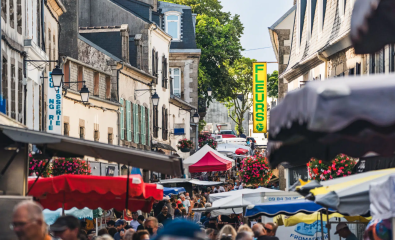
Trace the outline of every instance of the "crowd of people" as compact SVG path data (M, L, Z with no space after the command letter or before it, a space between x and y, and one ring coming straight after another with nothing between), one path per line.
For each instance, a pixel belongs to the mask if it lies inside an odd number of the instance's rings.
M211 224L206 228L192 221L181 218L175 218L170 214L166 205L162 206L162 211L155 217L151 216L145 219L142 215L133 214L133 220L128 223L122 219L107 222L107 227L99 230L97 234L87 234L81 227L80 220L73 216L69 215L59 217L52 226L47 226L44 220L43 211L42 207L38 203L31 201L23 201L16 206L14 210L12 222L10 226L14 231L20 240L49 240L53 239L72 240L135 240L161 239L166 237L181 238L203 239L214 240L253 240L254 236L257 240L279 240L275 237L276 229L276 225L269 223L265 225L258 223L251 228L246 225L232 225L227 222L218 222L213 225ZM209 222L214 221L210 217ZM180 196L186 201L186 198ZM237 216L232 217L237 219Z

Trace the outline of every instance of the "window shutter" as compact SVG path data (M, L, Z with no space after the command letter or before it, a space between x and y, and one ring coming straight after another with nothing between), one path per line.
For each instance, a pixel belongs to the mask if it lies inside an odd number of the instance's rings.
M127 117L126 115L127 119L127 141L132 141L131 130L131 102L126 100L126 105Z
M145 109L147 110L147 119L148 117L147 122L147 130L146 128L147 132L146 130L147 134L147 141L146 145L149 146L150 146L150 113L149 108Z
M141 144L144 145L145 145L146 140L145 137L145 107L143 106L141 106Z
M139 120L139 106L138 104L135 105L136 107L135 106L136 110L136 143L140 143L139 139L140 135Z
M124 107L123 103L124 105L124 101L121 97L120 102L121 106L122 105L120 108L120 121L121 135L120 133L121 137L121 140L124 140L124 109L123 105Z
M159 63L158 55L158 51L156 51L155 54L155 68L156 78L157 76L156 80L156 84L158 84L158 76L159 78L158 69L158 61Z
M133 140L136 144L136 140L137 128L136 130L137 126L136 121L137 117L136 115L137 113L136 108L136 104L133 104L133 117L134 133L134 137L133 135L134 140Z

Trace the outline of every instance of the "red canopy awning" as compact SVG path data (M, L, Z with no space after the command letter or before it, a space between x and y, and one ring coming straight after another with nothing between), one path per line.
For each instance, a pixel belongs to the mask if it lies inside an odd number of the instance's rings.
M51 210L55 210L64 207L65 211L74 207L80 209L86 207L90 209L95 209L100 208L107 210L113 208L120 211L125 210L127 183L127 176L112 177L83 175L63 175L59 176L46 178L39 178L34 186L29 193L29 196L33 196L43 207ZM132 211L142 210L144 212L150 212L154 200L163 200L163 189L161 185L145 183L140 175L130 175L129 184L129 197L128 208ZM28 180L29 190L36 179L32 178Z
M225 159L217 155L211 151L209 151L197 162L190 166L189 167L189 172L203 172L220 171L224 171L228 170L232 168L232 162Z

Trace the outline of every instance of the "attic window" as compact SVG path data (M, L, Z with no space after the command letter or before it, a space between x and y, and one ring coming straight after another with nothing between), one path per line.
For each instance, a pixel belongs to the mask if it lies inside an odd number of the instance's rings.
M178 40L178 41L182 38L180 37L181 33L181 13L177 12L169 12L165 14L165 31L174 38L172 39L174 40Z

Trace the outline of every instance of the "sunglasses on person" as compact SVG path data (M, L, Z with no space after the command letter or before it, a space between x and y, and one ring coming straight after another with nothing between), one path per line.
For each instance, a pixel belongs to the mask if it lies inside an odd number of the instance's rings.
M273 230L266 227L263 228L268 232L271 232Z

